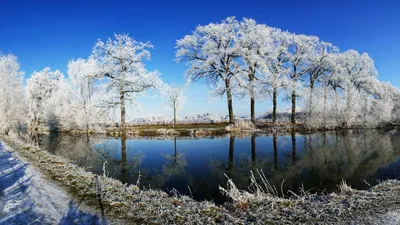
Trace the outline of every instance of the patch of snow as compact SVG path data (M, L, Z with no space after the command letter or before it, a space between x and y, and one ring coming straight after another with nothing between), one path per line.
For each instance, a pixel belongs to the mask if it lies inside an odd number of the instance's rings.
M9 147L0 142L0 224L100 224L101 220L96 214L83 211L81 207L73 202L71 198L66 192L50 181L43 179L39 173L32 167L16 157Z

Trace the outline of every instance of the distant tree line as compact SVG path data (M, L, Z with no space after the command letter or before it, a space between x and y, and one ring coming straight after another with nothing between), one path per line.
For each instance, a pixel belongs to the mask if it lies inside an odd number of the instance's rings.
M249 115L252 121L256 122L255 109L255 102L272 98L272 122L277 123L278 98L282 98L291 100L291 122L296 124L296 113L300 108L305 117L305 124L310 127L349 127L356 124L376 125L383 122L398 121L400 113L400 90L389 83L379 81L373 60L365 53L361 54L354 50L341 52L333 44L322 41L318 37L292 33L258 23L252 19L237 20L232 16L220 22L197 27L193 33L176 42L176 61L188 64L188 69L184 75L188 82L203 80L210 84L210 93L217 96L226 96L230 123L234 123L233 97L250 99ZM24 85L22 72L16 56L0 54L0 129L3 133L28 127L34 130L43 125L51 128L91 130L101 123L109 123L116 110L119 110L121 131L125 131L127 105L136 107L137 99L150 92L166 96L166 104L174 110L174 123L185 99L183 92L184 87L166 84L161 78L159 71L147 71L143 60L149 59L152 46L149 42L139 42L124 34L117 34L105 41L99 40L95 45L89 59L70 60L66 77L58 70L52 70L47 67L38 72L34 72Z

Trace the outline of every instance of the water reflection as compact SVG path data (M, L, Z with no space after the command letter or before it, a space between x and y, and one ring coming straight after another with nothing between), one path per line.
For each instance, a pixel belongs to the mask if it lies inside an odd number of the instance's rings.
M178 137L128 139L124 137L118 139L98 136L38 135L29 136L27 140L36 143L54 154L68 158L74 163L86 168L95 173L101 174L105 173L109 176L114 177L125 183L136 183L140 174L140 184L142 188L149 188L167 190L175 188L182 194L188 194L189 185L196 199L213 199L217 202L222 202L226 199L219 195L218 186L226 184L226 178L224 174L233 179L239 188L247 190L250 182L249 175L250 170L262 169L271 184L280 187L284 179L284 190L298 191L303 185L305 190L320 191L331 191L336 189L337 185L343 178L354 187L362 189L369 188L364 180L372 185L377 183L377 179L400 179L395 171L400 169L400 135L398 131L363 130L359 131L318 133L301 135L294 133L283 135L274 134L270 136L263 134L238 135L194 139Z
M296 133L294 132L291 133L292 149L292 164L295 165L296 159Z
M251 137L251 141L252 157L252 162L253 166L256 166L256 134L253 134Z
M233 174L234 160L234 150L235 136L231 136L230 138L229 147L229 165L228 176L231 178Z
M121 157L121 174L126 175L127 173L126 164L127 160L126 143L126 137L124 134L121 138L121 150L122 148Z
M165 159L166 159L166 163L163 166L163 170L162 168L163 175L169 178L173 176L177 176L183 174L185 171L185 169L188 164L184 155L184 153L178 153L177 148L177 139L178 138L174 137L174 153L172 154L162 154Z
M277 171L278 167L278 154L277 139L277 134L275 133L273 133L273 142L274 158L274 167Z

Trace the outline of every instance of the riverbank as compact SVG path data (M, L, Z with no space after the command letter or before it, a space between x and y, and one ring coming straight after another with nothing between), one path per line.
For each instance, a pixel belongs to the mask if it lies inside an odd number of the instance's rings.
M249 193L236 189L233 183L229 183L227 190L220 189L231 198L232 202L219 206L211 202L197 202L188 197L172 193L168 194L161 191L142 191L135 185L127 186L116 180L100 176L100 182L102 190L102 200L107 218L117 218L125 220L127 224L141 223L182 224L207 224L224 223L228 224L275 223L333 223L340 224L354 222L359 223L398 224L400 217L395 211L399 211L400 201L400 181L386 181L366 191L360 191L352 189L345 184L341 185L339 192L325 195L316 195L305 193L300 196L294 194L287 198L276 197L276 193L271 193L260 188L268 186L263 183L259 185L253 182L254 193ZM83 168L79 168L63 158L54 156L36 147L29 146L14 138L1 136L12 148L27 159L49 178L55 181L77 199L83 199L84 203L99 211L99 206L97 198L97 191L94 184L94 174L86 172Z
M249 121L242 120L232 125L226 122L217 123L177 124L175 127L171 124L127 125L126 130L126 136L148 136L180 136L197 137L223 135L229 133L252 132L272 134L294 133L292 132L304 133L330 131L341 131L359 129L396 129L400 130L400 125L389 123L371 127L363 125L356 125L349 127L343 127L339 126L333 127L308 127L301 123L293 124L289 122L282 122L275 124L271 122L258 122L254 124ZM39 127L36 132L41 133L58 132L72 134L102 134L113 137L118 137L123 135L119 127L107 127L88 130L70 129L71 130L61 129L55 131L51 131L45 127Z

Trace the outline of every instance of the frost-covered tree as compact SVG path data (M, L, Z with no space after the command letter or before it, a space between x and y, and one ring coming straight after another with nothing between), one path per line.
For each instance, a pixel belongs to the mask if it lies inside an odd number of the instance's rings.
M314 36L310 36L298 34L293 34L290 41L289 53L289 60L291 64L291 68L292 68L290 76L292 82L291 89L292 110L291 117L291 121L294 125L296 122L295 116L296 114L296 100L298 96L296 90L298 87L298 81L301 77L306 75L309 70L310 66L310 60L313 53L313 49L318 45L319 41L318 37Z
M349 50L344 52L339 55L339 65L341 70L342 76L346 83L346 85L352 84L358 90L363 90L370 93L373 91L372 83L374 83L377 76L377 72L374 65L374 61L373 61L366 52L361 54L354 50Z
M17 60L17 57L11 54L5 55L0 55L0 121L0 131L7 135L11 129L19 127L17 125L22 125L25 115L25 101L24 103L25 98L22 84L23 74L20 70L20 66Z
M97 60L100 71L96 77L101 78L106 85L107 94L109 98L105 101L107 108L111 109L119 107L120 109L121 123L121 130L125 135L126 113L126 104L133 103L135 98L137 98L139 94L151 89L155 90L162 86L162 82L158 71L147 71L143 62L143 60L150 58L150 52L147 50L153 46L148 42L145 43L136 41L127 35L125 34L115 34L114 39L108 38L106 42L99 40L96 44L93 50L93 58Z
M270 32L271 42L270 42L263 46L263 58L262 71L260 76L259 81L267 86L267 94L272 92L273 108L273 122L276 123L277 119L277 100L280 89L288 86L288 81L287 76L289 75L290 69L288 64L289 56L289 52L288 52L290 41L291 34L288 32L284 32L276 28L272 28Z
M306 116L306 120L305 123L312 124L320 124L322 118L324 126L326 126L327 107L329 94L328 82L335 70L336 56L338 52L338 48L329 43L322 41L320 41L315 47L311 49L311 52L309 60L309 68L307 72L309 85L304 86L303 94L302 96L304 104L303 106L303 110Z
M254 123L256 119L255 114L255 106L256 92L261 88L257 87L260 82L256 82L256 74L258 73L264 62L263 57L265 51L270 51L271 41L271 34L270 36L271 29L265 25L257 24L256 20L244 18L240 23L238 30L238 39L236 42L238 53L243 64L242 67L243 72L242 76L237 76L239 84L247 90L250 98L250 117L252 122Z
M176 57L178 62L188 62L189 68L186 72L186 76L189 81L195 81L203 79L212 85L212 89L219 95L226 94L228 106L229 118L230 124L234 123L233 98L235 85L235 76L241 72L238 60L238 52L236 42L238 38L238 28L239 24L234 17L230 17L219 23L211 23L205 26L198 26L191 35L187 35L182 39L178 40L176 46L177 50Z
M371 116L370 120L380 123L381 122L390 122L395 121L398 115L394 114L396 109L396 102L399 106L399 89L393 86L388 82L379 82L379 88L376 94L376 98L372 101L371 112Z
M58 70L52 71L48 66L41 71L33 73L31 77L27 81L27 92L29 104L29 124L30 128L36 130L41 123L45 122L45 106L47 102L53 95L59 87L59 81L63 74Z
M181 110L183 104L185 100L185 98L183 94L183 88L179 86L166 86L165 88L165 92L168 98L167 101L168 106L172 108L174 113L173 114L173 122L175 128L177 121L177 113L180 109Z
M310 64L307 73L309 77L309 85L310 89L314 88L317 82L324 80L323 77L329 76L332 74L334 66L333 64L335 63L334 58L335 54L339 51L337 47L328 42L320 41L314 46L310 49L311 51L309 61Z
M394 94L393 97L393 101L394 103L392 115L394 121L398 124L400 124L400 89L398 88L394 88L396 89Z
M73 60L68 63L68 75L69 81L68 89L71 96L71 106L70 106L72 113L70 116L72 120L71 122L79 128L89 131L94 124L99 122L99 120L104 113L99 107L99 99L102 93L100 86L96 81L95 77L99 72L99 67L98 69L97 64L96 59L90 58L86 60L84 59Z
M367 111L366 106L367 108L368 98L371 94L376 93L377 87L377 72L374 66L374 62L366 53L360 54L354 50L349 50L338 55L338 76L343 86L345 99L346 103L341 114L341 122L343 126L348 126L356 122L361 110L365 112Z
M75 125L74 121L76 114L76 112L73 107L74 105L73 98L71 98L71 94L69 90L69 84L67 80L62 76L60 76L56 85L56 87L53 91L50 97L45 101L44 101L42 105L43 117L42 123L46 124L49 129L53 131L58 130L67 130Z

